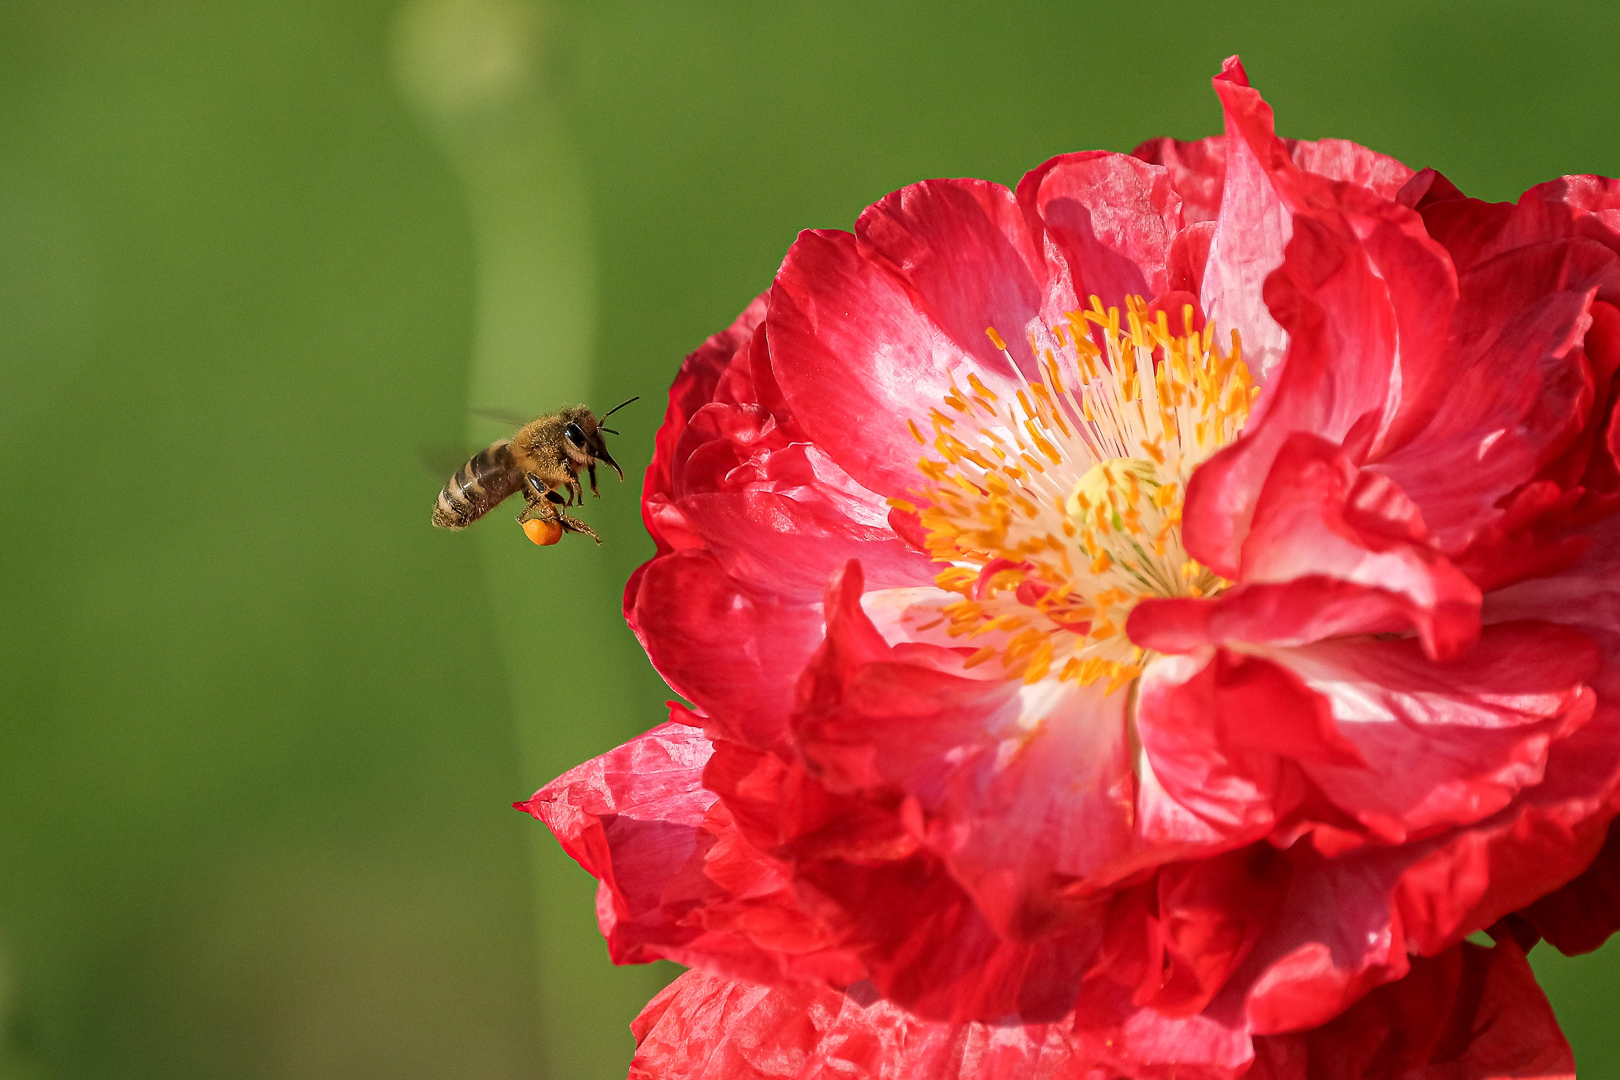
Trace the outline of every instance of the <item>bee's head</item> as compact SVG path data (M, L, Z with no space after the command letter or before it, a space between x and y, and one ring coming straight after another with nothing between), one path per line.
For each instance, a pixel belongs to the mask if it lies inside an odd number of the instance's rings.
M563 423L562 433L565 450L576 469L590 466L597 462L608 465L623 479L623 470L610 454L605 444L604 433L612 433L610 429L603 427L591 410L582 405L561 410L560 418Z

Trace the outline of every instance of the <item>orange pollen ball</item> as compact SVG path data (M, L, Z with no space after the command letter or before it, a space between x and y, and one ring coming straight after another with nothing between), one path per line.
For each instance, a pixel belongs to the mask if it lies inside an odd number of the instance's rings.
M1152 597L1207 597L1229 584L1188 556L1181 539L1182 500L1191 471L1241 432L1257 390L1243 360L1239 335L1232 331L1229 352L1218 347L1212 323L1193 333L1193 309L1183 310L1184 335L1171 334L1164 311L1152 312L1140 297L1129 297L1123 314L1092 296L1089 310L1070 312L1062 325L1028 327L1024 363L1042 376L1032 381L994 327L986 331L1020 382L1015 392L998 394L972 373L965 389L953 382L942 408L906 422L916 440L932 453L919 461L923 487L890 504L920 516L932 557L948 566L936 576L936 586L957 595L939 609L944 630L974 652L971 665L999 658L1006 675L1034 682L1050 677L1086 685L1102 681L1112 693L1141 675L1145 655L1124 633L1125 618L1139 601Z
M556 544L561 538L564 531L560 523L537 518L530 518L522 522L522 528L529 539L537 545L548 546Z

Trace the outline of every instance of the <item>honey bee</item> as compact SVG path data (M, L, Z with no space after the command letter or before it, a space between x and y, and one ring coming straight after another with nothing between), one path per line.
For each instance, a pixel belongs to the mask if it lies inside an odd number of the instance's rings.
M598 418L585 406L568 406L522 425L510 439L502 439L481 450L461 467L439 493L432 516L434 526L455 530L466 528L515 492L521 491L528 504L518 519L535 543L554 544L565 531L587 535L600 544L602 540L589 525L567 513L565 508L581 504L583 493L578 473L585 469L592 494L598 496L596 466L599 462L612 468L623 481L623 471L606 448L603 433L619 434L602 424L610 415L639 398L632 398Z

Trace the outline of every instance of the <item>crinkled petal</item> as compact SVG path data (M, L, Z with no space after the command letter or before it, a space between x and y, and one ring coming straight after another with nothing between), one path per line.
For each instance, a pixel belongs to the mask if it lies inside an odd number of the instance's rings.
M926 425L928 409L949 390L951 370L965 362L962 350L947 339L917 307L900 281L862 256L853 235L831 231L803 232L790 250L772 288L767 336L776 379L794 412L819 444L855 479L875 491L898 496L914 483L918 446L906 427L907 419Z
M1172 253L1175 239L1182 227L1181 207L1167 171L1126 155L1090 152L1055 157L1024 177L1017 189L1018 200L1041 227L1068 272L1076 298L1099 297L1103 305L1124 309L1129 295L1155 299L1174 289L1185 290L1191 281L1172 281Z
M886 1001L824 988L766 988L688 971L653 999L632 1026L639 1046L629 1074L632 1080L962 1080L972 1077L1012 1080L1116 1080L1119 1074L1094 1064L1067 1024L971 1023L954 1024L922 1020Z
M1098 921L1084 917L1035 940L1011 940L998 933L937 857L918 846L894 804L842 796L821 786L802 762L722 742L705 775L705 784L719 795L753 845L791 866L799 900L843 948L859 956L870 982L884 996L926 1018L952 1020L992 1019L1017 1014L1032 1020L1054 1019L1068 1010L1103 933Z
M925 1021L869 993L806 987L764 987L689 971L654 998L631 1026L638 1043L630 1080L1075 1080L1224 1080L1240 1073L1254 1080L1574 1080L1573 1057L1525 958L1511 943L1488 949L1466 943L1432 960L1419 958L1407 978L1373 992L1338 1020L1312 1031L1254 1039L1252 1066L1191 1062L1173 1066L1154 1056L1154 1040L1141 1031L1133 1042L1104 1043L1063 1023L946 1023ZM1186 1024L1164 1025L1186 1048Z
M1475 266L1459 267L1461 300L1455 316L1456 334L1443 385L1425 407L1413 407L1367 467L1394 480L1418 504L1443 551L1463 548L1487 522L1501 515L1500 500L1564 450L1583 427L1593 397L1590 370L1578 347L1590 323L1589 307L1596 291L1595 279L1613 268L1615 256L1595 243L1580 241L1529 244Z
M1131 152L1133 156L1166 169L1172 186L1182 202L1185 219L1190 223L1215 220L1220 211L1226 171L1226 139L1220 135L1204 139L1187 141L1166 137L1147 140Z
M686 359L671 388L664 420L655 437L654 455L645 476L643 507L647 526L662 552L669 548L660 528L653 498L667 493L671 485L671 469L675 463L675 450L692 415L715 398L721 382L739 352L748 346L755 328L764 318L767 298L763 295L754 300L737 318L728 329L712 336Z
M615 963L644 963L661 957L751 978L856 980L862 976L861 966L798 906L786 867L764 857L743 842L713 793L703 788L700 779L713 747L697 727L671 721L558 778L518 807L546 823L568 853L599 881L596 911Z
M1078 304L1073 284L1048 264L1039 233L1032 230L1012 190L982 180L934 180L911 185L889 195L864 210L854 229L862 257L885 270L903 286L912 303L960 353L991 373L1007 373L1006 358L985 331L993 326L1011 346L1012 356L1031 376L1040 370L1024 339L1027 330L1053 325Z
M966 677L956 652L917 646L893 648L884 640L860 604L863 587L860 565L852 563L828 590L828 638L806 671L794 719L795 745L829 788L896 803L912 831L942 859L998 931L1022 940L1046 930L1072 906L1062 899L1073 884L1092 878L1091 888L1124 871L1115 864L1131 856L1133 779L1126 740L1125 696L1055 682L1024 688L1020 681Z
M1132 641L1144 648L1172 654L1190 652L1202 646L1234 642L1256 644L1301 645L1337 636L1396 633L1409 630L1427 616L1410 599L1386 590L1319 575L1305 575L1285 582L1247 584L1234 587L1209 600L1183 598L1146 600L1134 607L1126 626Z
M1131 153L1140 159L1166 167L1175 190L1180 195L1188 223L1214 219L1219 212L1225 176L1227 139L1219 136L1186 142L1167 137L1145 141ZM1385 198L1393 199L1413 176L1413 171L1399 161L1346 140L1326 139L1318 141L1281 139L1295 164L1305 171L1366 187Z

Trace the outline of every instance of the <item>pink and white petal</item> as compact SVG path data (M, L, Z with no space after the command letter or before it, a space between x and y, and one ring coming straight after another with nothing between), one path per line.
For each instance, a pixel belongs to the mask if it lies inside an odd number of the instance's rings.
M1012 375L1002 351L990 339L985 329L995 328L1026 375L1037 379L1040 368L1025 336L1058 323L1081 303L1061 266L1049 266L1038 226L1031 225L1012 190L983 180L926 180L896 191L864 210L855 229L860 256L885 270L904 287L914 303L948 341L998 383Z
M1274 135L1271 110L1250 86L1240 60L1229 57L1214 82L1226 113L1221 198L1203 281L1202 310L1224 333L1239 329L1251 370L1262 383L1282 358L1288 336L1264 303L1263 288L1266 277L1282 263L1284 250L1293 233L1293 210L1285 193L1279 192L1273 178L1277 158L1287 153Z
M966 678L959 657L942 649L919 655L917 645L903 652L888 644L861 607L861 568L853 564L829 590L827 640L805 671L793 722L796 747L830 790L892 800L915 835L939 857L997 930L1020 940L1040 935L1067 918L1074 903L1066 896L1077 881L1100 886L1131 852L1134 781L1126 738L1126 696L1045 680L1027 687L1017 680Z
M1452 827L1474 824L1508 807L1523 790L1542 783L1551 746L1590 719L1595 696L1585 684L1598 667L1596 648L1579 632L1549 624L1519 623L1489 626L1473 649L1444 664L1429 660L1414 640L1345 639L1268 652L1272 661L1287 668L1322 701L1339 736L1354 748L1359 764L1302 758L1301 765L1319 791L1379 842L1400 844Z
M919 446L907 428L908 419L927 429L929 412L949 391L953 371L977 371L999 382L1012 374L1004 358L996 358L991 369L981 370L921 312L901 281L859 254L855 237L839 231L802 232L789 252L771 290L767 330L773 373L798 423L855 481L884 496L901 496L916 483Z
M817 511L798 500L765 490L690 495L679 503L687 520L731 578L777 597L783 602L813 605L820 599L830 577L851 558L861 560L877 587L908 587L932 582L936 569L929 558L911 549L888 528L858 524Z
M1325 702L1290 671L1265 659L1206 649L1199 654L1161 658L1149 665L1139 684L1135 724L1142 751L1138 767L1141 774L1137 828L1147 846L1169 857L1207 857L1264 838L1309 795L1304 765L1334 763L1353 768L1362 761L1355 747L1339 733Z
M1128 296L1156 299L1171 290L1172 248L1182 226L1181 203L1172 186L1168 171L1126 155L1087 151L1054 158L1026 175L1017 188L1017 198L1028 216L1039 225L1067 271L1077 300L1098 296L1103 305L1125 309Z
M1219 211L1225 175L1227 141L1222 135L1187 142L1166 137L1146 141L1132 152L1133 156L1168 169L1189 223L1214 219ZM1345 140L1327 139L1317 141L1281 139L1294 163L1304 171L1370 188L1382 198L1393 199L1414 172L1397 160Z
M1272 132L1270 111L1253 91L1225 76L1216 83L1227 109L1230 142L1226 200L1245 198L1268 213L1287 213L1291 232L1255 228L1254 237L1284 240L1265 285L1265 303L1280 330L1275 333L1251 316L1263 342L1261 364L1275 363L1286 330L1287 359L1269 380L1239 440L1207 461L1191 478L1185 511L1185 538L1191 554L1227 577L1236 577L1240 550L1260 490L1281 446L1295 432L1309 432L1361 454L1376 446L1410 397L1422 403L1443 389L1439 359L1447 339L1456 292L1454 275L1444 251L1425 235L1419 215L1364 188L1335 183L1297 169ZM1243 276L1243 262L1228 272L1217 264L1227 256L1213 248L1205 275L1206 298L1225 276ZM1273 258L1272 244L1264 258L1253 256L1253 276L1265 277L1257 267ZM1248 297L1248 286L1232 286L1230 295ZM1210 306L1205 309L1225 328L1229 323ZM1248 355L1250 327L1239 322Z

